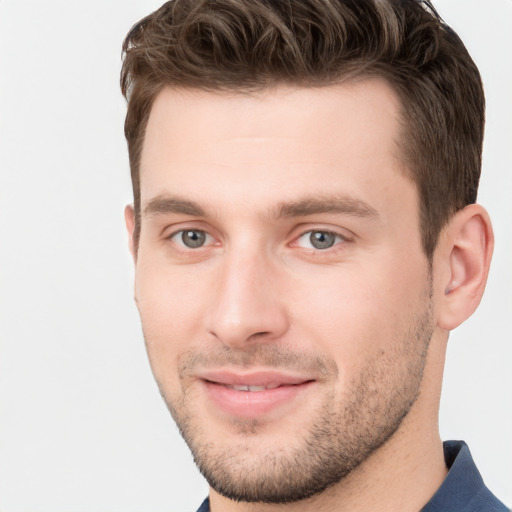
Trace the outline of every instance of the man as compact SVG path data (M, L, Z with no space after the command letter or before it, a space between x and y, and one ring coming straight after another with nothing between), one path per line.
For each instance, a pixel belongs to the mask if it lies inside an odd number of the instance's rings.
M484 485L464 442L441 442L438 431L438 408L448 333L475 312L483 293L492 253L493 236L488 214L476 201L483 133L484 101L479 73L458 36L442 22L428 1L310 0L283 2L267 0L173 0L134 26L125 41L122 89L128 100L126 126L135 203L124 212L136 267L135 294L152 369L163 396L211 491L199 511L300 510L502 511L507 509Z

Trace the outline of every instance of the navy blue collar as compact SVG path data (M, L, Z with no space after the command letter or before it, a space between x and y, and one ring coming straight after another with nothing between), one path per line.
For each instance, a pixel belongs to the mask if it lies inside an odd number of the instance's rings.
M478 470L475 465L468 447L464 441L448 441L443 443L445 461L449 471L442 485L421 511L422 512L511 512L486 487ZM210 512L208 497L196 512Z
M466 443L462 441L447 441L443 443L445 461L449 471L442 485L426 505L421 512L446 512L447 510L455 512L509 512L509 509L494 496L485 485L481 476L473 460L469 449Z

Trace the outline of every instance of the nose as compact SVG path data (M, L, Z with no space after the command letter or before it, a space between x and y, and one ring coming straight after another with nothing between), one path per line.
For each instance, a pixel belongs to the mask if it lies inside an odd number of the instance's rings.
M242 349L253 343L265 343L275 341L289 329L289 320L286 308L286 295L281 284L283 280L276 265L260 252L253 250L240 250L224 257L220 266L211 300L210 310L207 316L208 331L225 344L234 348Z

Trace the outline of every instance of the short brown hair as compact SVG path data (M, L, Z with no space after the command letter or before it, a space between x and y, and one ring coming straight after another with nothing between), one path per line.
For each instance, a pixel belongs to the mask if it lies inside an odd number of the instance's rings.
M255 91L280 84L310 87L329 85L357 77L378 76L390 81L401 101L402 134L399 141L405 165L419 192L422 244L427 257L431 259L441 229L456 211L476 201L480 173L484 123L484 94L478 70L459 37L442 20L429 1L413 0L172 0L133 26L123 44L124 59L121 76L122 91L129 103L124 130L128 143L136 219L135 243L140 233L140 160L146 126L154 98L166 86L192 88L214 91Z

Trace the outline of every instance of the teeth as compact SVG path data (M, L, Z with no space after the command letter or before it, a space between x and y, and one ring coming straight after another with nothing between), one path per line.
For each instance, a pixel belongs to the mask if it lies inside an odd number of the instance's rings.
M238 391L257 392L276 388L280 386L278 385L259 386L237 385L227 385L228 388L231 389Z

